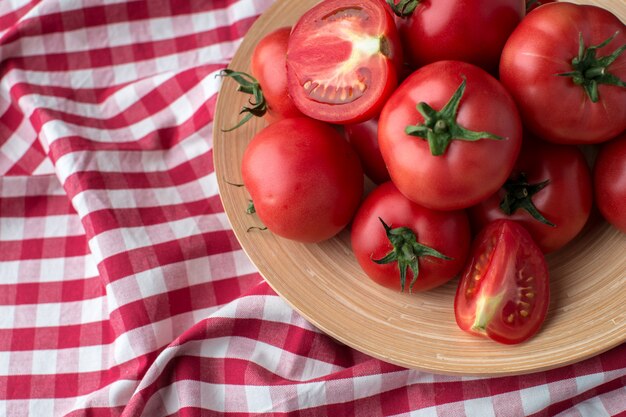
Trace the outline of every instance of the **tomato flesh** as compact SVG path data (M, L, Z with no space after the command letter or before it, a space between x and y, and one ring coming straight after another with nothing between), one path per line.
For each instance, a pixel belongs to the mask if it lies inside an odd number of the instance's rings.
M541 251L524 228L515 222L508 220L498 220L491 223L479 233L475 241L470 259L461 276L455 299L455 315L457 323L462 330L506 344L515 344L525 341L538 331L545 318L549 302L549 288L547 264Z
M332 123L357 123L376 116L397 84L396 64L400 50L398 35L393 20L381 4L376 1L353 2L327 0L310 9L296 24L290 37L287 54L287 71L290 94L300 111L310 117Z

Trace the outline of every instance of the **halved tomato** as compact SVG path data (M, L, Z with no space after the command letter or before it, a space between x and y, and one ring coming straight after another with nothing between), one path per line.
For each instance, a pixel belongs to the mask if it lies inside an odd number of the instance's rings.
M454 303L455 317L458 325L462 330L506 344L516 344L528 339L538 331L545 319L549 303L549 284L548 270L544 255L526 230L516 222L502 219L494 221L484 228L475 239L470 257L461 276Z
M325 0L307 11L296 23L290 36L287 53L287 72L290 95L301 112L310 117L332 123L344 124L361 122L377 116L386 100L397 86L397 70L402 62L399 37L393 18L380 1L372 0L356 1L346 0Z

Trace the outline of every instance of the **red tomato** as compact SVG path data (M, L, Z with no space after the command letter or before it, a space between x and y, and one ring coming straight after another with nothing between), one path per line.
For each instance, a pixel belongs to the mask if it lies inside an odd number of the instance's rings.
M575 144L598 143L616 136L626 128L626 67L626 55L618 48L626 46L626 27L615 15L600 7L562 2L544 5L528 15L511 35L503 51L500 66L500 78L518 104L525 126L544 139L558 143Z
M453 211L443 212L427 209L406 199L390 181L374 189L366 198L357 212L353 221L351 235L352 248L358 262L369 277L380 285L396 290L424 291L440 285L455 277L463 267L469 250L470 238L469 222L464 211Z
M316 119L339 124L358 123L377 116L386 100L397 85L397 68L400 64L401 49L398 34L392 17L378 0L351 1L347 0L325 0L308 10L297 22L290 37L287 55L287 71L290 93L297 107L305 114Z
M475 204L496 192L509 176L519 152L522 136L522 128L515 104L507 92L499 82L483 70L470 64L454 61L441 61L421 68L412 74L394 93L385 106L379 119L379 145L392 180L403 194L419 204L433 209L446 210L465 208Z
M351 143L353 147L359 156L365 173L374 183L380 184L390 179L385 163L382 157L378 143L378 119L371 119L358 124L345 125L344 129L347 140Z
M291 27L282 27L266 35L259 41L254 50L251 59L251 73L258 81L261 86L263 94L267 103L268 111L266 115L267 119L271 122L279 120L283 118L289 118L302 116L302 114L295 105L288 93L288 87L286 69L286 60L287 48Z
M603 144L599 152L595 163L593 177L596 203L600 211L606 220L622 232L626 233L626 131L621 136Z
M397 5L393 7L397 15L404 16L404 21L398 25L402 41L409 59L416 67L442 60L454 60L463 61L477 65L496 74L502 49L508 37L525 14L525 0L406 0L396 1Z
M241 126L253 117L264 117L271 123L284 118L299 117L303 116L293 102L288 93L288 88L286 70L286 57L287 45L291 28L284 27L271 32L262 38L255 47L251 59L251 75L244 72L227 69L221 71L220 75L231 78L239 84L238 91L251 95L248 105L243 107L240 112L243 116L237 124L225 130L232 131Z
M359 204L363 191L363 174L358 157L351 147L337 131L328 125L308 118L282 119L258 132L247 146L242 161L242 172L243 182L250 194L258 217L268 229L277 235L290 239L305 242L318 242L334 236L349 223Z
M549 282L548 269L544 256L527 231L519 224L510 220L496 220L480 232L473 244L470 257L462 274L457 289L454 306L456 322L461 329L470 333L487 337L504 344L516 344L528 339L537 332L545 319L549 303Z
M522 150L510 177L502 188L495 194L470 209L470 218L475 229L481 229L489 223L497 219L506 218L517 221L527 230L545 254L559 249L577 236L589 218L593 197L590 172L583 153L576 147L571 145L557 145L526 137L522 146Z

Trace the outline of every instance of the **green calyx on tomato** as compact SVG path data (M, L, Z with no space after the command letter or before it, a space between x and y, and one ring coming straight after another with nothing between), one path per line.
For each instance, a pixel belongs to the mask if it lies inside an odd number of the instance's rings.
M400 274L401 292L404 292L406 281L406 276L407 268L410 267L413 273L413 276L409 286L410 294L414 285L418 278L419 272L419 265L418 258L424 256L430 256L446 260L454 260L434 249L417 242L417 238L414 232L410 228L406 227L391 228L379 216L379 219L385 229L387 237L391 243L393 248L385 257L373 261L379 264L386 264L394 262L398 262L398 266L400 270Z
M229 132L238 128L244 124L254 116L261 117L267 112L268 107L259 82L252 76L244 72L235 71L228 69L224 69L216 76L226 77L230 77L239 84L237 91L252 95L249 101L250 106L243 106L239 114L245 114L241 121L231 128L222 130L225 132Z
M453 140L476 141L482 139L486 139L503 140L505 138L486 132L477 132L466 129L459 125L456 120L459 105L465 91L466 80L464 79L451 98L439 112L435 110L425 102L421 102L417 104L417 109L424 118L424 123L416 125L410 125L406 127L405 132L408 135L420 137L427 140L431 151L432 155L437 156L443 155L449 145Z
M548 185L550 181L549 179L535 184L529 184L524 173L520 173L517 178L507 180L503 186L506 193L500 204L500 208L506 215L511 215L519 209L526 210L534 218L540 222L553 227L557 226L545 218L532 201L532 197Z
M600 44L585 47L582 31L579 35L579 46L578 55L572 59L571 63L573 71L564 73L556 74L560 76L570 76L576 85L581 85L585 90L591 101L595 103L599 100L598 89L598 84L604 84L622 87L626 87L626 83L614 75L608 72L608 68L626 49L626 44L621 46L608 56L598 57L596 55L597 50L606 46L617 36L618 32Z
M527 13L544 4L553 2L556 0L526 0L526 11Z
M402 0L396 4L393 0L387 0L387 4L390 6L392 10L398 17L405 18L411 15L418 5L420 4L421 0Z
M246 210L247 215L248 214L252 214L256 213L256 209L252 200L249 200L248 206Z

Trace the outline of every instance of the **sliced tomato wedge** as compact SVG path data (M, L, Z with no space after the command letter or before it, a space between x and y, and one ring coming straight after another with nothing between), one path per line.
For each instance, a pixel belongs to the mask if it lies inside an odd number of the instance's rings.
M483 336L504 344L514 344L523 342L535 334L544 322L549 304L549 281L548 270L544 255L526 230L516 222L509 220L496 220L485 227L475 239L471 256L461 276L455 299L455 316L458 326L463 330L476 335Z
M397 85L397 69L401 60L399 37L392 16L378 0L357 1L335 0L325 0L312 8L301 17L294 27L290 37L287 52L287 72L289 92L299 110L307 116L326 122L344 124L361 122L377 116L386 100Z

